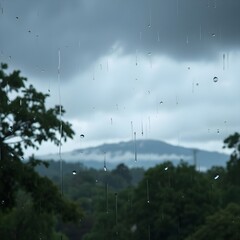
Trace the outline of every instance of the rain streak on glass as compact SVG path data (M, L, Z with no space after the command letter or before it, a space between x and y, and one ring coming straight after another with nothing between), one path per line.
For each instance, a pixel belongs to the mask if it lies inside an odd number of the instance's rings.
M225 52L223 55L223 70L225 70Z
M104 164L103 169L106 173L107 170L106 161L106 152L104 152Z
M149 183L147 178L146 184L147 198L147 203L150 203L149 194Z
M115 193L115 216L116 220L115 218L116 222L116 226L118 222L118 195L119 194Z
M137 153L136 140L136 132L134 132L134 150L135 158L135 162L137 162Z

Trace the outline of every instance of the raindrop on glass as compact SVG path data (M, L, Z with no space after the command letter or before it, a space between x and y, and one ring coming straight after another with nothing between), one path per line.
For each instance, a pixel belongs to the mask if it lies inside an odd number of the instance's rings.
M217 131L218 135L220 132L218 128Z
M75 170L71 172L73 173L71 174L76 175L76 171Z
M219 177L219 175L216 175L214 178L216 181Z
M80 138L84 138L85 136L86 135L82 134L81 133Z
M212 37L215 37L216 36L215 33L212 33Z
M196 83L196 86L199 86L199 83Z
M163 101L161 101L158 103L163 104Z
M218 82L218 77L215 76L213 79L213 82Z
M167 171L168 169L168 167L165 167L164 170Z

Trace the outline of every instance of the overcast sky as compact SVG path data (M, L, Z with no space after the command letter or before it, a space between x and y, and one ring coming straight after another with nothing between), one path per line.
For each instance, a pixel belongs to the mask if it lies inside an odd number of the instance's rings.
M49 89L51 95L47 105L52 106L59 103L59 88L61 95L61 101L67 112L64 119L72 123L76 134L75 139L63 145L63 151L110 142L132 139L133 132L136 131L137 139L156 139L180 145L218 151L222 151L222 142L225 137L236 131L240 131L240 69L240 1L236 0L93 0L51 0L33 1L0 0L0 62L7 62L11 69L20 69L30 82L40 90L47 93ZM40 153L57 152L57 148L46 143L40 150ZM60 82L58 78L58 68L60 62ZM79 137L84 134L84 138Z

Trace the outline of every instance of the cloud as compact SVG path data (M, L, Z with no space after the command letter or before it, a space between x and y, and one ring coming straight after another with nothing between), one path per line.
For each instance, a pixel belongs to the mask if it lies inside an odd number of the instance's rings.
M0 45L2 53L2 60L10 62L15 66L35 76L55 77L57 71L58 57L58 49L61 49L61 73L65 81L69 80L80 71L84 71L101 58L110 54L117 43L121 46L123 55L129 55L137 53L146 55L151 52L152 56L165 56L180 60L209 61L215 57L221 52L227 52L239 48L240 33L238 29L240 2L233 0L209 0L195 1L187 0L183 1L175 0L147 1L143 0L121 1L104 0L100 1L60 1L54 0L50 2L45 0L38 2L34 1L30 2L25 0L20 2L16 1L0 1L2 10L0 25L1 34Z
M235 0L162 0L156 1L130 0L80 0L66 1L60 0L44 1L0 1L0 61L9 63L11 69L20 69L40 91L50 92L51 96L48 101L48 107L59 103L59 87L61 95L61 102L67 110L66 119L72 122L77 135L75 139L66 144L66 150L79 147L79 142L85 146L102 142L132 139L132 131L136 131L138 138L152 138L192 145L201 145L208 149L219 146L225 136L235 131L239 131L239 70L239 47L240 33L238 29L240 2ZM59 59L60 61L60 83L59 85L57 73ZM80 141L78 136L85 133L85 139ZM214 76L219 78L218 83L213 81Z
M95 71L95 80L92 79L92 73L86 72L72 80L72 84L64 83L60 86L62 102L67 111L66 117L73 125L77 137L68 146L74 148L105 142L116 142L120 140L132 140L133 131L137 131L137 139L149 138L163 140L173 143L208 149L221 150L223 139L235 131L239 131L239 114L238 110L240 99L238 92L239 84L237 72L238 70L240 53L231 56L231 63L228 69L223 70L221 61L207 64L191 62L189 68L189 62L181 63L165 57L153 59L151 67L148 59L142 57L138 67L131 63L132 56L108 56L109 64L108 70L100 67L100 63L106 63L106 58L102 58L95 65L99 67ZM50 106L58 101L58 84L53 84L51 90ZM85 139L81 141L79 137L81 133L85 134ZM218 82L213 82L213 75L219 78Z

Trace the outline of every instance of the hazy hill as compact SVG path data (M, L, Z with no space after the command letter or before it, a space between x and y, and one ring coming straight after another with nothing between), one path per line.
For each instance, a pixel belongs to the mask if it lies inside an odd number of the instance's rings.
M108 169L114 168L117 164L122 163L126 164L129 167L139 167L148 168L167 160L177 163L181 160L186 161L193 165L194 159L193 149L184 147L171 145L161 141L153 140L139 140L134 143L133 141L110 144L105 144L95 147L74 150L74 151L62 153L62 159L67 162L84 164L84 166L98 169L103 168L104 160L105 158ZM220 166L224 166L229 157L228 155L217 152L214 152L196 149L196 156L197 168L206 169L216 165ZM37 157L41 159L59 161L59 154L51 154ZM135 148L136 150L137 161L135 161Z

